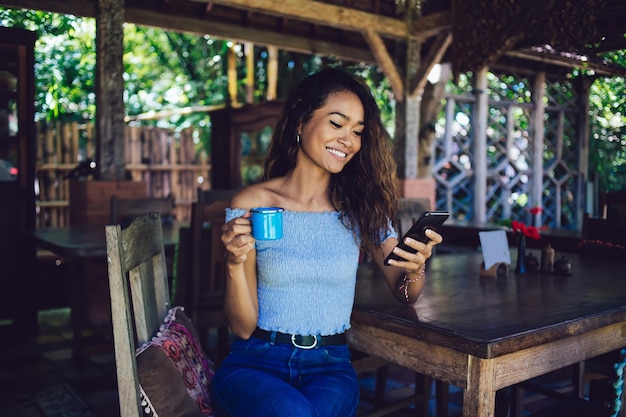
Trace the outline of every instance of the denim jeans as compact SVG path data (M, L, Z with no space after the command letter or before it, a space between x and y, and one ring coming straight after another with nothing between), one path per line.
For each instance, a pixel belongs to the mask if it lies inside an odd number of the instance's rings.
M211 403L218 417L351 417L355 415L359 400L359 388L356 374L350 360L350 351L346 345L336 346L325 346L307 350L298 348L285 344L272 344L253 337L247 340L239 340L234 342L229 355L219 367L212 382Z

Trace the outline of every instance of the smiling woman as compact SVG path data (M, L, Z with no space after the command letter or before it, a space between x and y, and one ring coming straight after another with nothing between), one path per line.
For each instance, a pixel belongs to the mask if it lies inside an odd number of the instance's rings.
M383 258L397 245L397 233L391 224L399 204L399 192L391 150L391 141L381 122L380 113L368 87L361 79L341 70L327 69L305 78L288 99L276 125L264 165L264 181L244 188L232 197L222 232L227 264L225 307L231 329L240 339L233 343L230 354L219 367L214 380L212 397L216 416L354 416L359 402L359 388L345 334L350 325L359 257L362 249L369 252L381 270L389 288L400 302L411 303L417 299L425 282L421 272L435 245L441 242L441 236L432 232L428 244L410 240L405 242L415 253L403 250L395 252L399 257L388 266L383 266ZM254 239L258 221L251 223L250 213L260 207L283 207L282 238L273 240Z

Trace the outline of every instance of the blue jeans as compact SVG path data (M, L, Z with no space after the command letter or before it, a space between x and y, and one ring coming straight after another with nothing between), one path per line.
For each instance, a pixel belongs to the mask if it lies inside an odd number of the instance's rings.
M301 349L285 344L272 344L253 337L247 340L238 340L234 342L229 355L219 367L212 382L211 403L218 417L351 417L355 415L359 401L359 388L356 374L350 360L351 355L347 345L320 347L308 350Z

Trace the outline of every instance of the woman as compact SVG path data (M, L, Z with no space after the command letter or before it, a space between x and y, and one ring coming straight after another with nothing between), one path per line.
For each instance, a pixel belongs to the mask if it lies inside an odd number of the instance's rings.
M337 69L327 69L302 81L287 101L276 126L264 166L264 182L246 187L235 195L227 212L222 238L227 254L227 277L225 306L231 329L241 339L234 342L230 354L220 366L213 382L212 401L218 417L309 416L354 416L358 405L360 392L343 331L349 328L360 248L367 250L383 273L391 291L404 303L414 303L423 287L424 264L442 237L433 231L428 231L429 244L409 240L405 243L417 250L417 254L395 249L405 260L383 266L384 257L397 245L397 234L391 225L400 198L389 137L380 120L380 113L368 87L361 79ZM251 234L250 209L256 207L284 207L284 238L272 241L255 241Z

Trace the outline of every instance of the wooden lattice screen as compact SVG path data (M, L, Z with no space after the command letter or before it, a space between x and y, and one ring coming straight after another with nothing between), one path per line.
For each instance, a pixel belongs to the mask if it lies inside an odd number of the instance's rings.
M584 155L582 151L586 146L581 123L583 116L580 95L570 82L544 78L534 79L518 74L492 74L497 82L507 86L506 92L514 92L514 97L502 97L495 91L488 88L488 109L486 121L485 154L477 155L475 127L476 97L470 94L448 94L437 128L439 133L434 149L433 174L437 182L437 208L449 210L457 220L471 221L476 219L475 209L477 205L485 208L485 221L493 223L508 218L555 229L580 230L586 198L585 191ZM476 193L476 167L484 163L487 169L485 193ZM540 205L543 209L539 219L532 217L529 208ZM537 119L543 131L538 136L535 130ZM538 107L537 102L545 103Z

